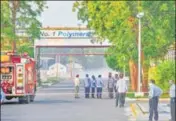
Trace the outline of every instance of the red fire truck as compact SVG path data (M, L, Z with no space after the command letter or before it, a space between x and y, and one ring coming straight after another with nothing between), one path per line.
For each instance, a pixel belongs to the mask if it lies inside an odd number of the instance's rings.
M15 55L14 53L9 52L1 54L1 87L5 95L5 97L7 100L11 100L13 98L18 98L20 104L21 103L26 103L26 104L34 101L36 90L37 79L36 72L36 64L33 58L30 58L26 53L22 55Z

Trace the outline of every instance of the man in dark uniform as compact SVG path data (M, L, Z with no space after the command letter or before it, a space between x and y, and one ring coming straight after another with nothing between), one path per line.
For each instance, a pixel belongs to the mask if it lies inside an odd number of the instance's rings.
M88 74L86 74L86 77L84 81L85 93L85 98L89 98L90 89L91 83L91 81Z

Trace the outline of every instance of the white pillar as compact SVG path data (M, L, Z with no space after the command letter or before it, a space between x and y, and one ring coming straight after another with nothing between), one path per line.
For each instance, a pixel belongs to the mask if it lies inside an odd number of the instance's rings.
M124 78L125 76L125 63L124 65ZM124 60L125 62L125 58L124 56Z
M142 91L140 90L141 82L141 18L139 18L139 26L138 39L138 92Z

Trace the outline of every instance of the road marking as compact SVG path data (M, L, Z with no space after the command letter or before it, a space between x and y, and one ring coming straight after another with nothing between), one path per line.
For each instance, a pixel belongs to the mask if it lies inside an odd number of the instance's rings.
M135 109L135 105L133 104L130 105L130 106L132 113L133 117L136 118L137 117L137 113Z

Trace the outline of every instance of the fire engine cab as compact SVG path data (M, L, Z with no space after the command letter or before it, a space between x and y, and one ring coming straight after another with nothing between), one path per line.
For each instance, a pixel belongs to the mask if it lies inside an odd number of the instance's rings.
M22 55L15 55L14 53L9 52L1 54L1 77L0 82L1 80L1 86L2 90L4 93L5 97L7 100L11 100L13 98L18 98L20 104L21 103L26 103L26 104L34 101L34 99L36 91L36 85L37 81L36 74L36 64L33 58L30 58L26 53Z

